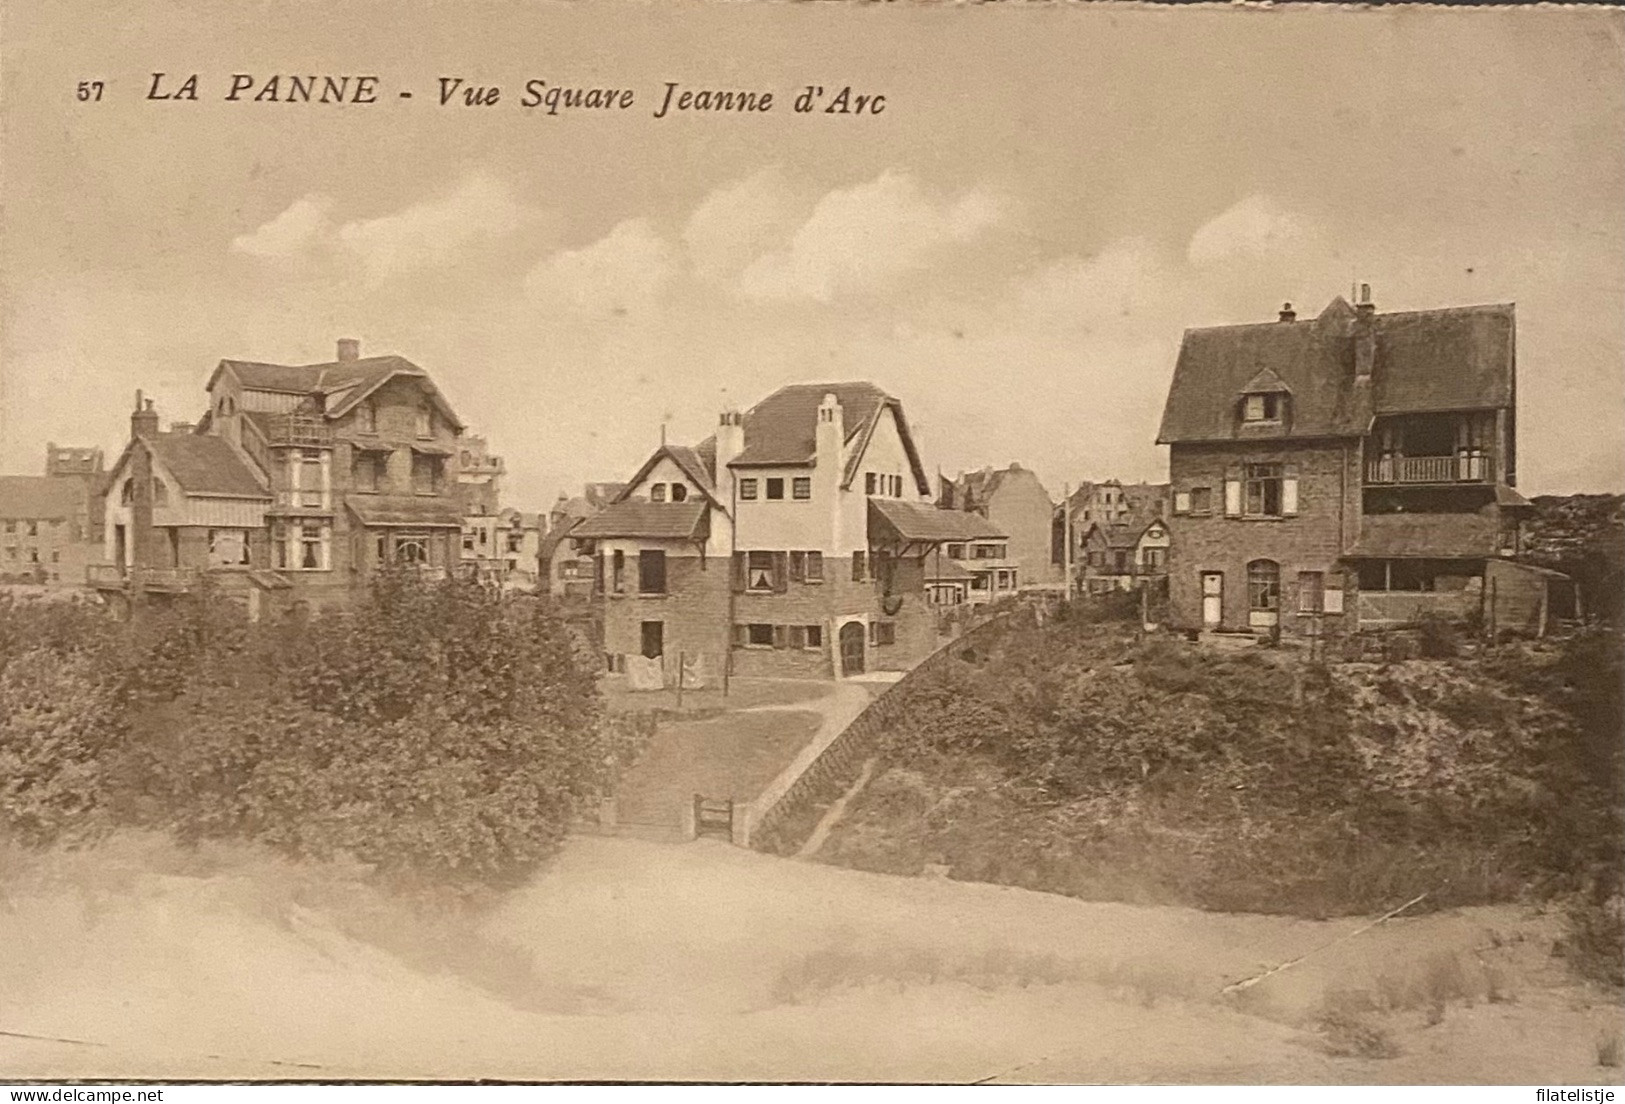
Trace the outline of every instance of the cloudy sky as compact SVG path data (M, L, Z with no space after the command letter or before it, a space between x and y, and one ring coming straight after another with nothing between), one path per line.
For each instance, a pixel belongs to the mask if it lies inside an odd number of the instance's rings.
M1183 328L1272 318L1284 300L1313 313L1356 280L1371 283L1379 310L1515 300L1519 319L1520 475L1528 492L1625 489L1625 21L1602 11L1174 11L1046 6L430 3L80 3L4 0L0 471L34 471L46 440L120 447L134 388L155 396L165 418L195 419L208 371L223 356L294 363L330 359L336 337L359 337L364 353L399 352L430 370L467 423L509 461L510 500L534 508L586 480L625 477L660 439L699 440L720 411L794 380L871 378L902 398L933 469L1023 462L1052 485L1098 477L1155 478L1167 465L1153 438ZM344 106L223 101L231 74L377 74L380 103ZM667 80L689 87L772 91L779 102L767 115L653 117ZM550 114L520 106L525 82L634 90L632 110ZM808 83L887 97L879 116L795 115L789 102ZM495 107L438 107L438 77L502 89ZM145 100L153 71L199 75L199 102ZM82 79L107 81L101 103L73 98Z

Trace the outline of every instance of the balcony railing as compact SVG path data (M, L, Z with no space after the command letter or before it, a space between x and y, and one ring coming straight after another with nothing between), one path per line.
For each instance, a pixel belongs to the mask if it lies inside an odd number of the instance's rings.
M1489 483L1493 476L1492 458L1488 452L1462 453L1446 456L1384 456L1367 462L1366 481L1373 484L1422 484Z
M333 432L324 419L317 415L284 414L272 417L267 429L268 442L274 446L329 447L333 444Z

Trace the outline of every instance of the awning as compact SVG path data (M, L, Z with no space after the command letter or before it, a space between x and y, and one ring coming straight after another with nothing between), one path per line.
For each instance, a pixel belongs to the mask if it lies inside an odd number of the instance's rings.
M430 443L422 442L416 442L409 446L413 452L423 455L443 457L449 457L454 455L454 450Z
M942 556L940 569L937 564L938 556L927 557L925 575L926 582L957 582L968 581L974 577L973 573L954 560Z
M462 512L457 502L439 498L395 496L369 496L352 494L347 497L347 506L365 527L428 528L462 528Z
M573 527L567 534L572 540L631 538L691 541L703 539L706 533L708 504L701 499L679 503L655 503L631 500L616 503Z
M370 453L392 453L397 446L382 441L351 440L352 451Z
M1469 514L1368 514L1363 517L1360 539L1344 556L1350 559L1484 559L1498 556L1500 551L1500 525L1496 517L1473 513Z
M1007 539L1007 535L978 514L891 499L870 498L868 512L868 543L873 548L888 548L902 555L924 552L941 543Z

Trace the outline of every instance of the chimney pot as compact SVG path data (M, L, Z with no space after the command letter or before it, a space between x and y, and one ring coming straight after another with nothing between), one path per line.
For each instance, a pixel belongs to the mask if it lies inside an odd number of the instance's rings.
M336 359L340 362L353 362L359 359L360 349L360 343L358 339L350 338L342 338L337 341Z
M1296 318L1296 314L1290 302L1285 302L1279 313L1279 320L1282 322L1293 322Z

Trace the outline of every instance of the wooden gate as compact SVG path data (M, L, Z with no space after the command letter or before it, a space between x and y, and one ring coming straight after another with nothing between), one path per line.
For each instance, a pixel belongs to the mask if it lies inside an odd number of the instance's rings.
M734 804L731 799L708 799L699 794L694 794L694 821L696 837L710 836L727 840L731 842L733 838L733 826Z

